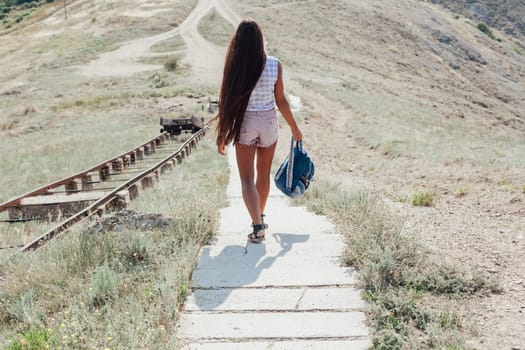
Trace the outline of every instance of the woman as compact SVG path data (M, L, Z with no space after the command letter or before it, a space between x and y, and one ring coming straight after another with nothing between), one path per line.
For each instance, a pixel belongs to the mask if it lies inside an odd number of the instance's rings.
M225 146L231 142L235 145L236 156L241 182L243 199L252 220L253 232L248 235L249 240L257 243L263 240L267 226L263 221L264 211L270 188L270 171L278 137L278 129L276 105L290 127L294 140L302 140L302 135L295 121L284 93L281 64L278 59L265 54L263 36L260 28L256 22L247 18L240 23L228 47L226 57L219 103L217 133L218 153L225 155ZM254 164L258 172L255 180Z

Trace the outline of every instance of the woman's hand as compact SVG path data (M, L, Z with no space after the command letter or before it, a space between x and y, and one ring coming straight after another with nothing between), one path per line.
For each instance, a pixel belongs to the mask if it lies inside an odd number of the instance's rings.
M218 153L224 156L225 154L226 156L225 146L224 142L221 142L218 146Z
M302 140L302 134L299 128L297 127L293 128L292 129L292 134L293 138L295 141L299 141Z

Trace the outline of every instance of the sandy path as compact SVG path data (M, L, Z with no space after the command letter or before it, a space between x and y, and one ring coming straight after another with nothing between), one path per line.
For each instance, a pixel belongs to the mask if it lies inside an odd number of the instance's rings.
M194 80L200 83L211 82L217 82L220 80L224 58L224 48L219 47L210 42L200 35L198 31L198 25L201 19L211 10L215 8L220 15L234 26L236 27L241 18L228 6L227 2L214 0L201 0L192 12L183 23L179 26L180 34L186 45L186 55L183 61L191 65L194 75Z
M99 58L79 68L80 73L88 77L129 76L141 72L161 69L163 66L157 65L140 63L139 59L163 55L168 53L152 53L151 46L180 34L186 45L185 55L183 61L191 65L195 81L202 83L215 82L219 81L224 57L224 49L217 46L202 37L198 31L199 21L214 7L218 13L235 26L240 21L240 17L232 10L226 2L214 0L200 0L186 19L177 27L167 32L126 42L116 50L101 54Z

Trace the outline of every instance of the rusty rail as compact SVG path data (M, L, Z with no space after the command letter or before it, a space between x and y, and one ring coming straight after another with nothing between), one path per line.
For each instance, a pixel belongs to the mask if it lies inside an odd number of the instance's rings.
M106 195L72 216L33 240L22 248L22 251L28 251L37 249L46 243L67 230L72 226L88 218L94 214L103 212L107 206L117 200L119 192L131 189L148 176L162 171L162 168L175 159L178 161L187 156L191 150L205 134L208 128L208 126L194 134L187 140L174 152L148 169L143 171L139 174L114 189ZM113 160L118 159L132 152L131 150L118 157L112 158L112 160L104 162L78 174L56 182L52 184L62 184L81 175L98 169ZM133 151L148 144L158 139L155 138L138 147L133 150ZM33 194L51 186L48 185L29 193ZM21 200L25 196L20 196L9 202L16 203L16 200Z
M149 145L154 142L157 144L163 137L168 137L168 133L163 133L136 147L115 157L111 158L85 170L52 183L43 186L17 197L11 199L4 203L0 204L0 213L13 206L19 205L21 201L25 198L34 196L44 194L55 188L62 186L72 181L83 177L91 172L97 171L107 166L106 165L133 153L142 147Z

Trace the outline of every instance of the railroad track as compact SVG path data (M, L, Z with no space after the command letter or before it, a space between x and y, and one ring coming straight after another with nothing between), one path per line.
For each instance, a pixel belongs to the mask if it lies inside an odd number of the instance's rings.
M28 243L18 246L23 252L36 249L58 236L75 224L80 222L95 214L101 215L109 211L121 209L138 196L141 191L153 186L164 172L172 169L186 157L189 156L200 140L208 132L206 127L193 134L182 143L167 132L163 133L128 151L80 172L36 189L0 204L1 224L16 224L34 221L50 221L55 223L51 228Z

